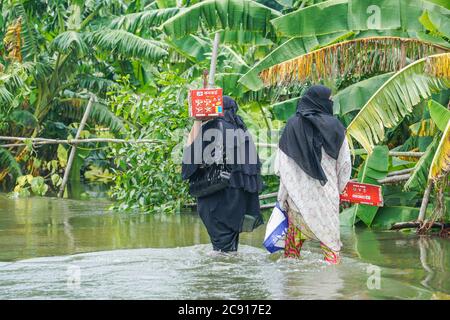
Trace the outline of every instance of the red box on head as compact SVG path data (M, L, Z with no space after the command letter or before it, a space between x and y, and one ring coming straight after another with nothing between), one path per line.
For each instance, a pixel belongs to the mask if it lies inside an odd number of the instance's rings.
M223 107L223 92L222 88L213 88L209 89L205 89L189 90L189 116L200 119L202 118L215 117L223 116L224 112Z

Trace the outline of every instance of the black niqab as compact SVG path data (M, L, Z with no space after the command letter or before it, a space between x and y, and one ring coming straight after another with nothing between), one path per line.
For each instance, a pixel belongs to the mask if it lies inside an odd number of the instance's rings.
M224 117L225 121L226 121L241 129L245 131L247 130L247 128L244 122L241 117L237 114L238 109L239 109L237 104L235 100L228 96L223 96L224 113Z
M341 146L345 138L345 129L341 122L333 116L333 103L330 99L331 95L331 90L324 86L319 85L310 87L303 97L299 101L296 115L289 119L286 126L279 143L280 149L288 156L295 161L300 168L311 177L320 181L321 185L327 184L327 177L321 165L322 153L322 147L329 156L337 160Z

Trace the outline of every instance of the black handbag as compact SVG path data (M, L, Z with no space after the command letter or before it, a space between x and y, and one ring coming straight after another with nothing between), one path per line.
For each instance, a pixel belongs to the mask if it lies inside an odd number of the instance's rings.
M222 164L211 164L198 169L199 171L190 181L189 188L189 192L191 196L196 197L202 197L207 196L222 190L228 187L230 182L230 172L226 170L226 165Z
M191 196L196 197L202 197L210 195L222 190L228 187L230 183L231 171L228 167L226 163L226 156L223 151L223 163L219 163L205 164L200 167L194 176L190 179L189 188L189 192ZM222 123L219 121L219 127L223 129Z

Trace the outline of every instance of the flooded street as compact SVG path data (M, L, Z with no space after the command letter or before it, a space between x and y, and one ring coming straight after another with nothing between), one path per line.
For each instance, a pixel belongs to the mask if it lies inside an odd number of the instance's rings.
M342 240L344 244L343 263L337 267L323 264L320 249L317 244L306 244L303 258L298 261L281 259L279 254L269 255L261 245L264 234L264 226L249 234L242 234L239 253L232 255L213 254L206 231L196 214L188 213L170 216L115 213L108 210L110 203L104 200L79 200L47 198L10 199L0 194L0 299L378 299L382 298L415 299L450 298L450 241L441 239L397 232L377 232L366 229L342 229Z

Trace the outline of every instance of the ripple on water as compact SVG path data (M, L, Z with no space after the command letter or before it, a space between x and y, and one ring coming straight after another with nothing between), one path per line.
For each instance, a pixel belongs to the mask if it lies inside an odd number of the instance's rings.
M304 260L279 259L280 255L269 255L261 249L243 245L237 254L221 254L213 253L209 245L197 245L189 247L166 249L139 249L96 252L66 256L30 259L0 265L0 298L28 299L51 298L66 299L232 299L337 298L342 297L343 280L342 276L345 270L342 266L334 267L325 265L322 260L320 254L304 250Z

